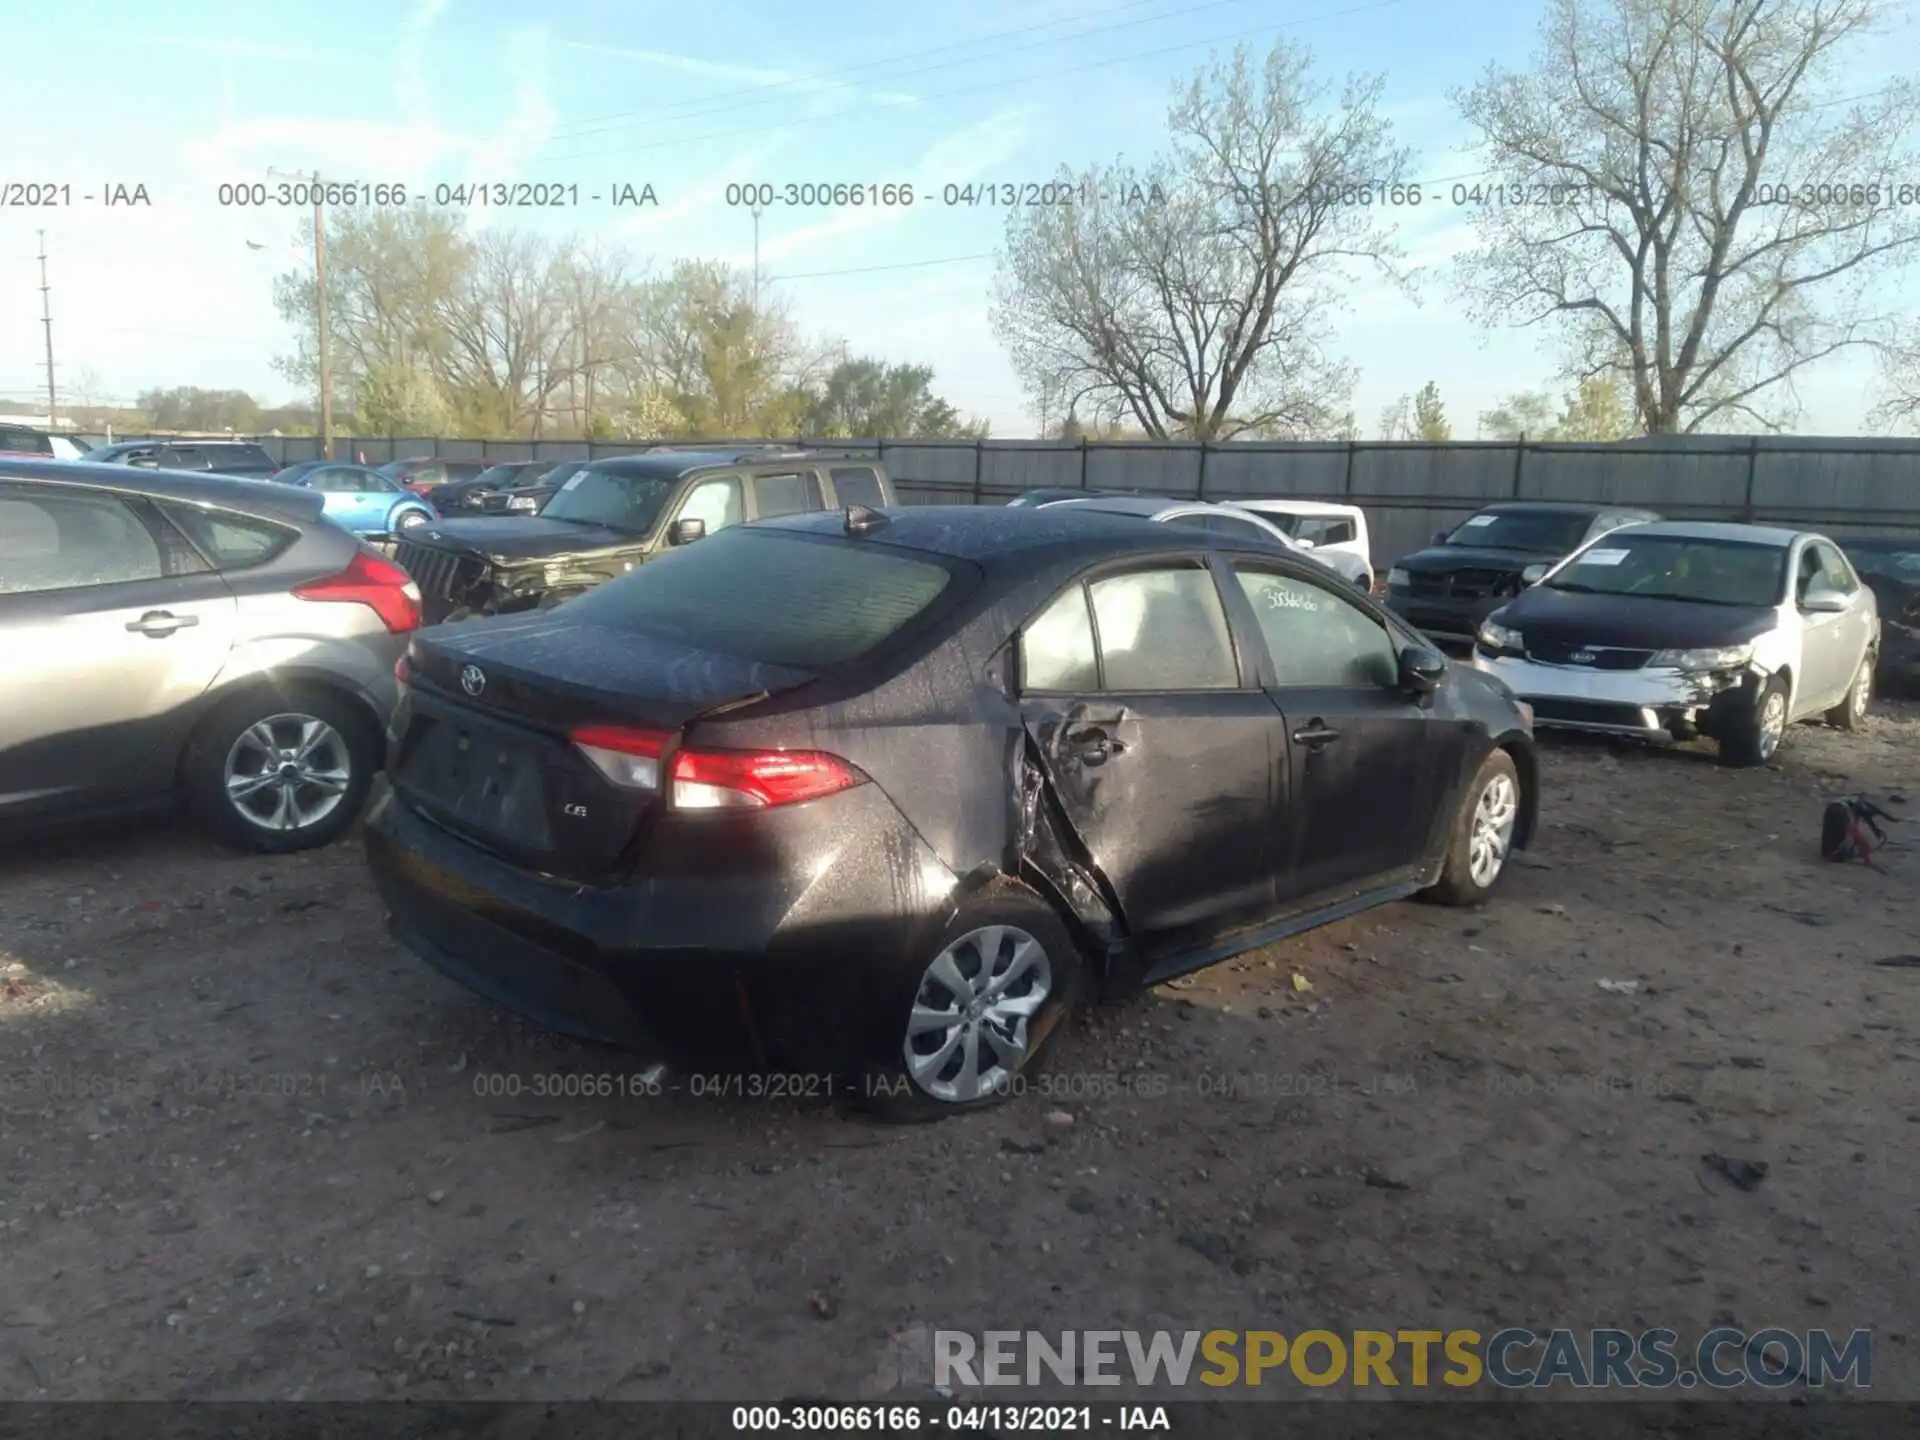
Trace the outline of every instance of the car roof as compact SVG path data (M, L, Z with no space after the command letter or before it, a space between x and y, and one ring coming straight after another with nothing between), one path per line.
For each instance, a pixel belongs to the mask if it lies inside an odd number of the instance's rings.
M1277 497L1238 498L1227 503L1257 513L1268 512L1307 516L1331 516L1344 518L1362 513L1359 506L1334 502Z
M1652 534L1687 539L1716 540L1785 548L1803 536L1811 536L1817 533L1789 528L1732 522L1659 520L1626 527L1639 534Z
M80 489L103 490L175 502L209 505L305 523L315 518L313 493L273 479L236 477L207 472L158 470L76 461L0 459L0 478L60 484Z
M1210 509L1205 502L1177 500L1162 496L1117 493L1083 498L1079 497L1048 502L1032 508L1051 510L1095 511L1104 513L1152 518L1170 510L1197 506Z
M169 436L127 440L100 447L88 453L122 453L135 449L155 447L196 447L203 448L242 447L250 449L265 449L256 441L239 439L181 437Z
M1604 512L1618 512L1653 516L1655 512L1634 506L1624 506L1593 502L1546 501L1499 501L1482 506L1476 514L1532 513L1545 514L1596 514Z
M1217 533L1182 527L1171 532L1162 527L1140 524L1137 516L1078 506L1010 507L1002 505L907 505L883 509L888 523L866 535L875 544L916 550L975 563L988 570L1025 569L1049 560L1098 559L1103 556L1155 551L1205 549L1254 550L1248 542ZM809 511L756 522L753 529L780 529L821 535L846 533L845 510Z

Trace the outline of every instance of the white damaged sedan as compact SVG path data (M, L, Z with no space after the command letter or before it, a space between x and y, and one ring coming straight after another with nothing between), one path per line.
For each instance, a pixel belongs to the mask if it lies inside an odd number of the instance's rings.
M1712 738L1727 764L1750 766L1770 761L1792 723L1817 718L1843 728L1856 728L1866 715L1881 631L1874 597L1834 541L1814 533L1749 524L1663 521L1614 529L1570 555L1480 626L1471 663L1502 681L1533 708L1537 726L1609 733L1660 742Z

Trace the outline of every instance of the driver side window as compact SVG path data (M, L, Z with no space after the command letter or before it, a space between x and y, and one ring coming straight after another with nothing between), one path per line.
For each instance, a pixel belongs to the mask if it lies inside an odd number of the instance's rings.
M1350 601L1319 584L1285 574L1236 566L1236 577L1253 611L1273 662L1278 684L1283 687L1345 688L1392 687L1399 675L1398 646L1384 626Z
M1813 545L1809 544L1802 548L1798 564L1795 593L1796 601L1803 603L1821 587L1821 567L1819 557Z
M740 523L743 513L741 481L736 477L727 476L703 480L691 488L682 502L678 518L704 521L706 533L710 535L721 529Z
M1819 576L1814 583L1814 589L1850 596L1857 591L1858 585L1848 565L1838 551L1824 544L1818 544L1808 547L1816 556L1819 567Z

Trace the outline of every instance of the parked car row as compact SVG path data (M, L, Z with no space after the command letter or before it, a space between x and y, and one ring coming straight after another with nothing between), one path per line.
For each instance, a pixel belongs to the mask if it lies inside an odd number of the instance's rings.
M1501 510L1460 546L1516 582L1476 623L1472 658L1452 664L1412 617L1362 584L1365 523L1317 501L1263 514L1251 508L1087 492L1006 507L899 506L885 468L866 456L766 448L665 449L577 464L537 515L448 518L397 475L316 461L273 483L130 465L0 461L0 633L20 672L0 720L0 820L35 822L150 802L181 802L234 842L270 852L326 843L362 812L369 869L400 942L447 976L558 1031L688 1058L858 1077L860 1094L909 1113L950 1114L1015 1094L1077 1001L1164 980L1410 895L1466 906L1486 901L1540 822L1536 721L1660 740L1709 734L1735 762L1764 762L1796 719L1859 724L1882 631L1874 592L1828 539L1792 530ZM391 561L348 532L361 524L399 535ZM1911 572L1911 554L1892 549L1887 584Z

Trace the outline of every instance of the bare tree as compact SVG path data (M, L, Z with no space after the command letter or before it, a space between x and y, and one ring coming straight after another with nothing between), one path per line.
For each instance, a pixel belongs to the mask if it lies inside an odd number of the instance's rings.
M1057 411L1098 422L1129 421L1154 438L1224 439L1246 432L1309 434L1336 422L1353 382L1352 370L1329 354L1339 295L1361 266L1390 270L1395 250L1366 197L1401 183L1409 161L1377 111L1380 79L1352 79L1330 107L1327 87L1311 80L1309 55L1282 42L1259 63L1243 48L1191 79L1170 110L1171 151L1142 168L1120 163L1057 179L1077 203L1011 210L992 320L1031 393Z
M1408 441L1416 438L1416 425L1413 409L1413 396L1403 394L1395 400L1382 408L1379 420L1380 439L1391 442Z
M1879 428L1920 430L1920 329L1904 341L1887 346L1883 351L1883 397L1874 409L1870 418Z
M1462 279L1486 323L1557 323L1571 342L1574 378L1614 377L1648 433L1687 431L1742 415L1772 425L1792 406L1791 378L1804 366L1883 332L1873 281L1912 254L1920 235L1920 206L1899 203L1883 182L1911 177L1920 125L1920 89L1903 82L1847 104L1815 97L1875 19L1874 0L1550 0L1535 70L1522 74L1495 69L1455 99L1493 164L1499 183L1474 188L1483 245L1463 265Z

